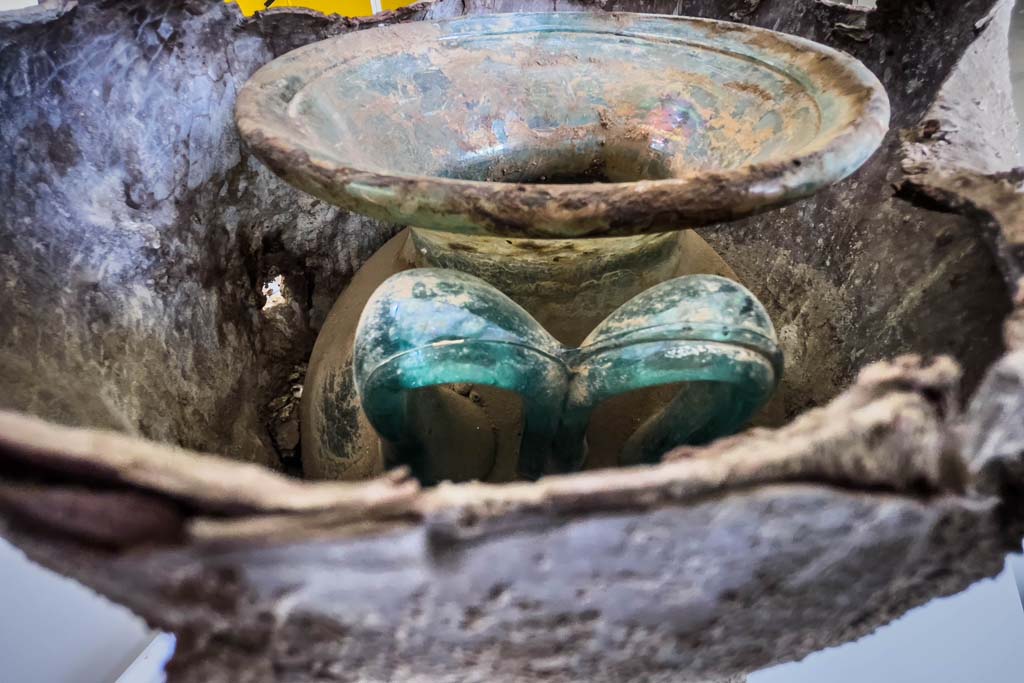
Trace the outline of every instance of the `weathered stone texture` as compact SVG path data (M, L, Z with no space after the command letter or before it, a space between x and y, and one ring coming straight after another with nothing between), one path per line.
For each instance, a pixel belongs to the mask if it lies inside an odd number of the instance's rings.
M560 478L536 486L415 488L401 473L365 485L307 484L135 437L278 466L266 410L306 358L320 320L352 273L395 229L343 213L289 189L240 148L232 123L233 96L250 73L282 50L369 24L280 11L246 23L218 0L57 3L0 19L0 406L61 423L116 429L129 436L73 431L7 414L0 435L1 532L37 560L98 590L180 637L172 681L439 680L702 680L734 676L855 638L935 596L949 594L999 570L1005 552L1020 540L1022 371L1018 348L997 364L976 393L972 391L999 355L1019 251L1019 180L978 136L1006 134L1005 111L971 129L961 120L971 101L996 89L980 87L917 137L900 133L932 115L940 88L965 50L997 50L1004 22L994 0L883 0L874 12L810 0L613 0L600 4L444 0L374 22L507 9L590 8L671 12L737 19L817 39L856 54L884 81L894 102L894 131L864 172L815 198L770 215L703 232L770 309L791 360L790 384L769 423L781 424L810 406L822 406L776 432L755 431L653 468ZM874 367L841 396L866 361L907 352L952 354L963 369L970 410L962 422L953 375L908 360ZM282 273L299 308L292 326L265 323L260 286ZM946 130L968 171L947 153L916 156L913 145L938 143ZM947 165L938 176L902 164L923 157ZM1017 308L1004 334L1011 349L1023 338Z

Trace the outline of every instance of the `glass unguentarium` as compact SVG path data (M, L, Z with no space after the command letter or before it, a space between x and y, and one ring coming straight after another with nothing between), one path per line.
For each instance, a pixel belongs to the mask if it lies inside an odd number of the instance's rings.
M249 81L237 100L239 131L257 155L294 186L353 212L407 227L364 266L339 298L320 334L308 370L302 405L302 451L306 475L359 479L393 462L409 463L424 482L476 479L500 481L591 467L653 462L677 444L706 442L739 429L771 396L784 368L778 342L766 309L693 228L738 219L804 198L854 172L877 148L888 126L888 100L876 78L849 56L805 40L747 26L676 17L605 13L551 13L479 16L399 25L351 33L294 51L268 64Z

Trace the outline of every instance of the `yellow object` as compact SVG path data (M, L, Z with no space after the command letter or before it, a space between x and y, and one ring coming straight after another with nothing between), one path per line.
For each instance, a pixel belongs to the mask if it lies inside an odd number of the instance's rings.
M314 10L326 14L337 14L350 17L364 17L410 5L419 0L272 0L268 2L264 0L237 0L237 3L244 15L250 16L256 12L271 8L282 7L300 7ZM236 0L225 0L229 3L236 2Z

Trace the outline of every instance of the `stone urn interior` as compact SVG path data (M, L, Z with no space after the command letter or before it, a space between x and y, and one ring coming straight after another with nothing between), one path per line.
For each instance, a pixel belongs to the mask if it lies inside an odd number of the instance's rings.
M1020 360L1020 174L1003 163L1005 70L976 68L1004 52L1007 9L994 0L881 0L876 10L808 0L571 3L576 12L550 12L550 3L436 0L358 21L287 8L244 18L223 2L78 1L0 14L0 174L7 188L0 202L0 533L38 562L76 579L179 637L170 680L657 680L720 681L859 637L922 603L998 572L1007 550L1019 550L1024 504L1019 428L1024 365Z
M654 461L678 445L706 443L740 429L765 404L783 375L782 353L768 314L722 257L690 228L740 218L799 200L851 174L878 148L888 127L889 101L876 77L853 59L818 44L763 30L705 20L630 14L540 13L483 16L378 28L329 39L291 52L261 69L241 91L236 108L240 132L256 155L297 187L349 210L412 227L371 258L331 310L310 360L300 412L304 473L356 479L404 463L424 482L504 479Z

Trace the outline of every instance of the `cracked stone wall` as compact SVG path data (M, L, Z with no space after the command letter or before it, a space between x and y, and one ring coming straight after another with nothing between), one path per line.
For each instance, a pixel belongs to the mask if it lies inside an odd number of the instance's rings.
M281 183L242 149L232 122L233 96L250 73L286 49L376 22L502 10L550 9L552 4L530 0L448 0L363 22L327 19L308 12L273 12L248 22L223 3L197 0L170 4L131 0L117 3L58 3L33 11L34 20L0 17L0 89L8 114L0 124L0 181L12 190L0 196L1 307L0 312L0 405L71 424L105 427L279 467L293 440L274 431L278 417L291 415L288 400L326 310L358 265L396 229L334 209ZM776 425L834 396L864 363L908 351L952 354L963 363L969 390L998 352L1000 320L1008 310L1007 296L991 255L966 219L915 210L889 191L898 173L899 131L923 116L956 57L937 45L967 45L976 31L955 21L984 2L961 3L950 13L949 27L936 30L928 13L892 3L875 12L811 2L609 0L596 4L559 2L558 9L592 8L666 12L739 19L808 36L854 52L882 77L895 103L894 129L883 149L857 177L791 208L702 232L762 300L775 320L788 361L785 384L760 422ZM285 275L297 313L284 323L263 314L262 284L279 273ZM881 26L892 24L911 39L890 48Z

